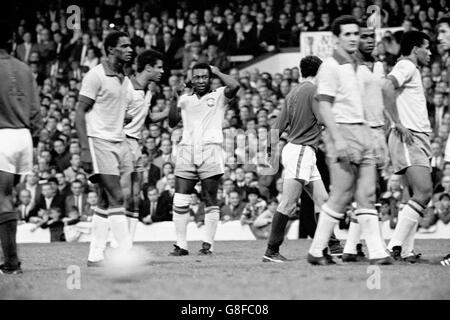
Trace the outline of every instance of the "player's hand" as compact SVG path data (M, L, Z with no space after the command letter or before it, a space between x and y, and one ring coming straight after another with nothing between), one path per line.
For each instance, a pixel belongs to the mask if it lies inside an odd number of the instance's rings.
M91 173L93 170L92 163L92 159L89 148L85 147L82 147L81 152L81 161L83 170L87 173Z
M339 138L335 141L334 145L337 154L337 158L339 162L348 163L350 163L351 159L350 155L348 151L348 145L346 141L343 139Z
M185 87L186 89L186 84L183 83L177 86L172 87L172 90L173 96L176 100L177 99L183 94Z
M220 73L220 71L216 66L210 65L210 66L212 73L216 75Z
M400 123L396 123L393 129L394 131L402 142L404 142L409 145L411 145L413 142L413 137L410 131L406 128Z

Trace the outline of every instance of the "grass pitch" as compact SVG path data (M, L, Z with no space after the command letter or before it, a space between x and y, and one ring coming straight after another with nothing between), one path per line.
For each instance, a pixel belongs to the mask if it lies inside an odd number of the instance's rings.
M81 243L24 244L19 246L24 271L23 275L0 275L0 299L190 299L198 300L211 299L245 299L267 299L271 300L284 299L450 299L450 268L437 265L397 265L380 267L379 289L373 288L377 283L377 279L369 278L373 273L368 264L346 264L339 260L337 266L313 267L306 262L306 254L311 240L293 240L285 243L280 251L292 261L283 264L263 263L261 259L265 249L266 241L237 241L217 242L215 246L216 253L212 256L201 257L196 255L201 243L190 242L190 255L183 257L168 257L168 252L172 250L172 244L167 242L136 243L149 263L131 270L112 270L108 268L86 268L86 262L89 244ZM416 240L416 251L424 253L424 257L436 259L450 252L450 240ZM69 289L75 283L70 272L79 267L81 289ZM373 290L368 288L368 278Z

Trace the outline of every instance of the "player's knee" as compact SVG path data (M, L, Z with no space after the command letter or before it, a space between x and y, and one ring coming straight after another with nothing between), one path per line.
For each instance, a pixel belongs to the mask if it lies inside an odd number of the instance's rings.
M413 190L413 197L421 203L425 205L427 205L430 200L431 200L433 191L432 186L427 184L426 184L419 186Z
M339 191L341 192L333 192L330 196L326 203L335 210L340 212L344 211L346 207L351 201L353 197L353 195L351 191L343 191L345 192Z
M293 199L282 199L277 209L280 213L284 214L289 216L292 215L296 208L296 201Z
M114 206L117 205L121 206L124 205L125 199L124 194L121 189L115 189L117 190L113 190L111 194L111 198L109 200L109 204Z
M175 213L180 214L187 214L189 211L189 207L191 200L191 196L188 194L176 193L174 194L173 205L173 209Z
M375 192L376 192L375 188L370 187L368 188L361 188L355 192L355 200L358 206L358 207L365 208L372 208L374 207L375 199Z

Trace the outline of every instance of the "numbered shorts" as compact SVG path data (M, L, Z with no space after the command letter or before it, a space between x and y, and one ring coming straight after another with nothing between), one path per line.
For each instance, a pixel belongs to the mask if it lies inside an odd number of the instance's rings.
M178 148L175 166L175 176L192 180L201 180L224 173L224 168L223 149L221 144L207 144L205 145L191 146L183 145L179 145Z
M145 170L143 166L142 152L141 147L137 139L127 137L126 141L129 149L129 151L132 157L133 168L133 172L142 172Z
M370 128L372 139L373 151L376 164L378 169L382 170L388 166L390 161L389 156L389 151L386 139L386 135L385 131L383 127L376 127L374 128Z
M423 166L431 169L431 148L429 138L429 134L425 133L415 132L410 130L414 141L409 145L401 141L397 134L392 129L388 138L388 145L394 172L397 174L402 174L408 167L415 166Z
M375 161L373 151L372 138L370 128L364 124L338 124L337 126L340 133L347 143L348 147L347 151L350 157L350 161L354 164L360 166L375 166ZM339 162L338 156L335 148L327 131L324 135L324 141L326 146L327 156L332 163L336 163Z
M24 175L32 173L33 165L33 144L31 135L29 130L25 128L21 129L0 129L0 171L20 175Z
M133 172L133 159L128 146L126 140L119 142L113 142L93 137L88 137L93 169L93 174L90 178L91 182L95 182L96 176L99 174L114 175L118 176Z
M306 184L313 181L321 180L321 176L319 171L316 165L316 153L313 147L289 143L282 149L282 162L284 169L284 179L297 179L304 180Z

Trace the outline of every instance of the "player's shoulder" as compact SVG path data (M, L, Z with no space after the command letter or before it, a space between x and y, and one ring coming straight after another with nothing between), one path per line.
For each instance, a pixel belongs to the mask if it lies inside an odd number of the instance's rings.
M416 66L411 60L407 59L399 59L394 66L394 68L398 68L407 69L413 70L416 69Z

